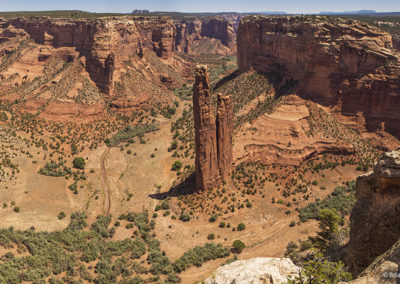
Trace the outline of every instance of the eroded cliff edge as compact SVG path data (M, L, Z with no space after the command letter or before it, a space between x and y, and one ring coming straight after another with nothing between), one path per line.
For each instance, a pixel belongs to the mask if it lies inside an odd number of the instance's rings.
M349 263L353 276L357 276L375 260L380 255L384 253L392 247L400 239L400 150L385 153L375 166L373 172L358 177L356 181L356 192L357 202L352 211L350 219L351 225L349 247Z
M383 129L398 137L400 136L400 115L397 110L400 106L400 54L392 47L392 38L389 34L378 29L356 21L316 16L282 17L270 17L258 16L243 18L238 29L237 40L239 69L243 71L251 69L272 74L278 79L291 78L298 83L298 93L302 96L328 106L335 106L340 113L346 115L361 115L365 120L366 128L371 131Z
M0 29L2 40L6 41L16 36L15 29L21 36L24 32L37 44L59 48L70 47L75 48L79 55L85 57L87 71L99 90L107 94L112 93L114 70L121 67L122 62L128 60L135 54L142 58L146 52L154 52L159 58L168 59L174 52L183 52L187 53L196 48L198 42L204 39L220 40L221 44L216 52L224 54L234 53L235 39L233 27L227 20L220 18L187 20L189 19L176 20L166 17L116 17L89 19L72 19L40 17L36 18L17 18L0 22Z

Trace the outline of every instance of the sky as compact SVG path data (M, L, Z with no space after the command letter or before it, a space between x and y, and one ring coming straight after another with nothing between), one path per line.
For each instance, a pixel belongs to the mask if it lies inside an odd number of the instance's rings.
M284 11L288 13L318 13L322 11L344 11L367 10L375 10L379 12L389 12L400 11L400 0L301 0L282 0L278 1L262 0L198 0L194 1L186 0L0 0L0 11L29 11L52 10L81 10L93 12L107 12L128 13L135 9L146 9L152 11L168 11L191 12L249 12L272 11Z

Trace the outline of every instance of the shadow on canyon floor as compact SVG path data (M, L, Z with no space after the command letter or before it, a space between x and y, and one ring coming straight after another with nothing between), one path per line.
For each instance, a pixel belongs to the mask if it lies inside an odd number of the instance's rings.
M195 189L195 174L193 173L182 182L170 188L170 190L166 192L160 193L149 194L149 197L153 199L159 200L163 200L167 198L168 197L177 197L183 195L189 195L193 194L196 190Z

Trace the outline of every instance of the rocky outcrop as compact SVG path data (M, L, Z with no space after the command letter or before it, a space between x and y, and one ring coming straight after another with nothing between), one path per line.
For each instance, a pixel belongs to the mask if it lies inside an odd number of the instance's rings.
M260 258L262 257L245 260L239 260L227 265L221 266L208 278L203 282L206 284L223 284L227 283L244 284L252 283L253 284L278 284L287 283L288 277L293 277L298 276L299 269L289 258Z
M217 112L217 117L215 118L214 110L211 97L209 77L207 67L203 65L196 66L195 81L193 88L193 109L195 133L195 142L196 158L195 162L196 170L196 188L199 190L204 190L218 186L222 180L225 180L231 172L232 158L233 113L233 106L230 97L218 95Z
M369 265L373 262L375 258L385 252L396 243L400 236L400 150L387 153L376 163L373 172L358 177L356 181L356 192L357 202L352 211L350 219L351 223L349 247L349 262L352 273L355 276L359 274Z
M392 40L393 48L394 48L399 51L400 51L400 37L397 37L393 36Z
M371 26L351 20L336 19L317 16L287 17L267 17L259 16L243 18L239 26L237 37L239 70L243 71L251 69L263 72L271 73L276 80L281 80L280 86L298 82L297 88L299 93L304 97L325 105L336 106L341 113L347 115L357 115L361 113L365 119L367 129L372 131L382 128L400 138L400 128L398 123L400 116L396 109L400 108L400 59L399 54L392 47L392 38L389 34Z
M398 282L400 267L400 241L397 241L390 249L383 254L378 257L360 274L358 278L348 283L355 284L364 284L385 283L389 284L390 283L396 284Z

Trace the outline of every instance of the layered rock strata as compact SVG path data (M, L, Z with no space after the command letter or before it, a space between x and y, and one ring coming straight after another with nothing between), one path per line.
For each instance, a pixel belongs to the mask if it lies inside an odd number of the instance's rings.
M392 41L393 45L393 49L394 48L399 51L400 51L400 37L396 37L394 35Z
M357 202L352 211L350 219L351 225L349 247L349 263L353 275L357 275L373 262L375 258L385 252L395 244L400 237L400 150L396 150L385 154L377 163L374 168L373 172L358 177L356 181L356 192Z
M277 80L289 77L293 78L279 83L288 85L297 81L298 92L304 97L325 105L334 106L344 115L361 115L365 118L367 129L373 131L382 128L400 138L400 115L397 110L400 106L400 55L393 49L391 35L378 29L356 21L314 16L290 17L266 17L260 16L243 18L238 29L237 40L239 69L243 71L251 69L263 72L272 73Z
M229 96L225 96L218 93L216 126L217 130L217 146L218 166L221 178L224 180L228 177L231 171L231 167L233 160L232 142L233 132L233 104L231 99Z
M207 67L203 65L196 66L195 81L193 91L193 109L195 133L195 138L196 158L195 162L196 170L196 188L199 190L204 190L218 186L222 180L225 180L231 172L232 158L233 113L233 106L230 97L218 94L217 111L217 116L215 117L214 110L211 97L209 77Z
M108 94L112 93L114 74L115 69L119 68L124 61L129 61L135 54L142 58L146 52L154 52L159 58L168 59L175 52L190 52L191 46L205 38L213 38L221 41L226 48L223 52L228 52L231 47L235 45L233 35L233 29L231 24L222 18L217 18L210 20L183 20L179 21L166 17L150 17L129 16L123 17L100 18L94 19L54 19L46 17L34 18L17 18L0 22L0 43L15 35L10 35L6 32L12 29L24 30L36 44L58 48L69 47L75 48L79 55L85 57L86 68L92 80L102 92Z

